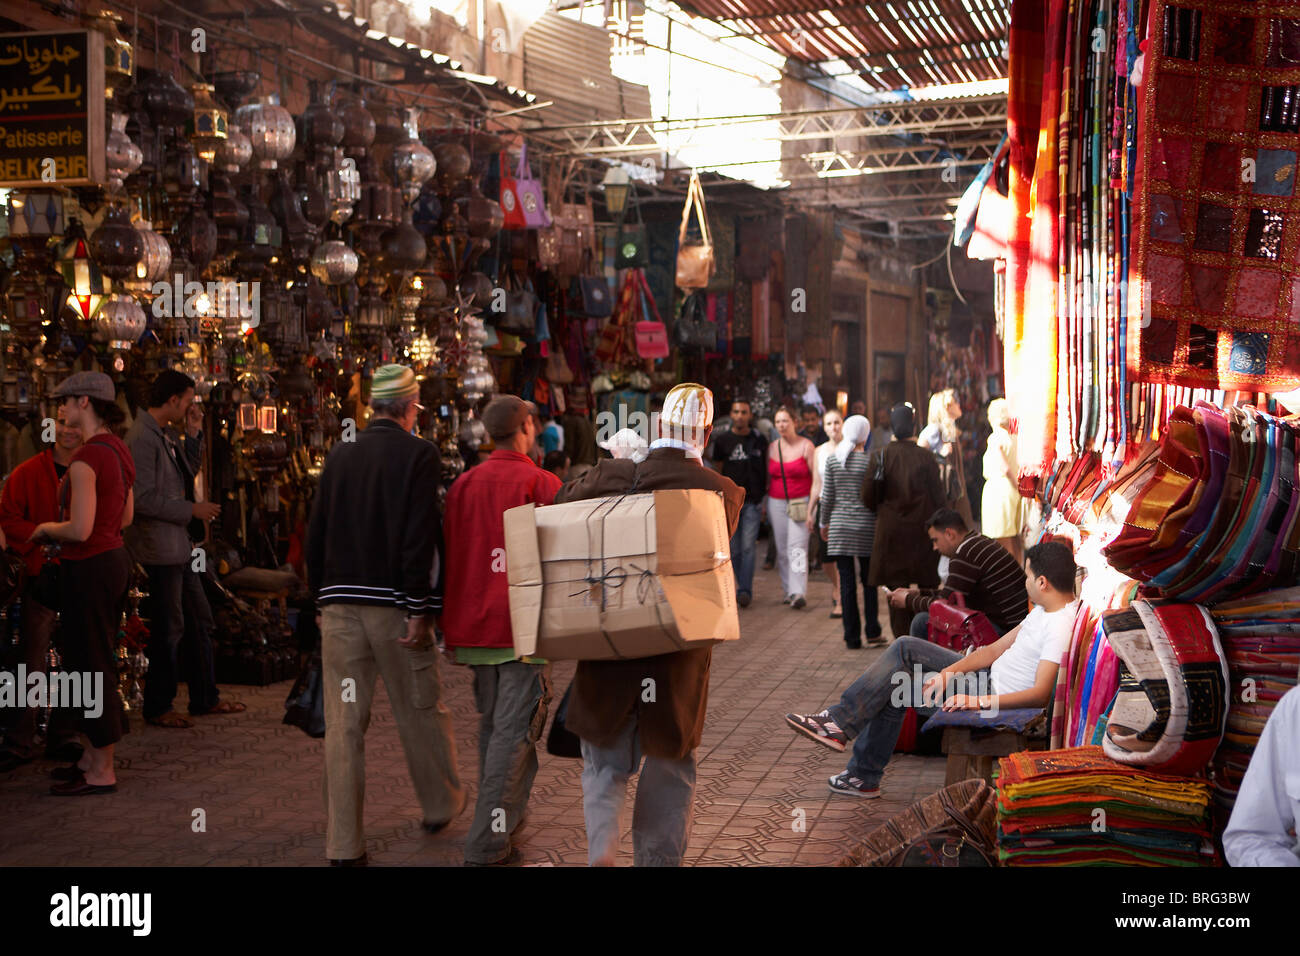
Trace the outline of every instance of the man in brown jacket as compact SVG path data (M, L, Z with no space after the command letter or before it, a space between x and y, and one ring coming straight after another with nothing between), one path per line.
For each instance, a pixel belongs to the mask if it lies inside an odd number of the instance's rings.
M582 739L584 808L591 865L615 865L627 782L646 757L638 784L633 820L634 863L638 866L679 866L684 856L691 823L696 776L694 752L700 742L706 710L711 647L625 661L583 661L578 663L564 726ZM581 478L561 488L555 503L662 489L708 489L723 493L729 536L735 532L745 493L734 482L702 465L701 458L712 430L713 402L710 390L693 383L681 383L667 394L655 439L644 462L621 459L604 460Z
M894 440L871 456L862 491L863 504L877 514L873 554L881 559L871 561L869 578L871 587L906 588L915 585L924 588L937 587L939 580L937 570L938 555L932 549L926 525L928 518L946 502L935 457L929 450L918 446L915 437L915 410L908 402L894 407L890 415ZM909 634L911 615L906 610L890 607L891 627L896 638ZM867 644L885 644L883 637Z

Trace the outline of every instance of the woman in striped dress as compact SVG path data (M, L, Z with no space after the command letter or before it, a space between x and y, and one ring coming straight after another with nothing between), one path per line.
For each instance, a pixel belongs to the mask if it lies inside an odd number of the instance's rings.
M886 644L878 617L878 600L875 588L868 584L870 563L874 537L875 514L861 503L861 492L868 466L867 444L870 437L870 424L864 416L851 416L843 425L843 439L828 459L821 495L820 534L827 542L829 555L836 561L839 571L844 640L849 650L863 647L862 630L864 619L867 644L874 646ZM859 579L864 592L863 617L859 614L857 587Z

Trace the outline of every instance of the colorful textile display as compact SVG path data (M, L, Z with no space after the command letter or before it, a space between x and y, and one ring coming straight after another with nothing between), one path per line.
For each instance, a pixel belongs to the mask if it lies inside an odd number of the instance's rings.
M1105 614L1101 622L1108 643L1121 660L1118 689L1102 743L1105 754L1119 762L1171 774L1196 774L1206 767L1222 739L1227 715L1228 667L1210 614L1198 605L1135 600L1130 609Z
M1300 588L1289 588L1219 605L1212 611L1229 667L1230 694L1226 733L1213 761L1215 813L1218 820L1225 825L1231 813L1240 784L1264 726L1281 696L1296 685L1300 667Z
M1300 26L1294 3L1261 1L1242 8L1216 0L1152 0L1139 112L1128 313L1128 369L1135 379L1189 386L1283 392L1300 383L1300 197L1296 190L1296 159L1300 144L1300 118L1293 105L1300 76Z
M1113 567L1143 582L1160 596L1209 605L1295 581L1300 562L1300 494L1296 494L1300 464L1300 429L1289 422L1248 407L1232 407L1224 411L1201 402L1195 409L1175 409L1162 440L1158 463L1126 515L1122 532L1102 550Z
M1025 751L1000 759L998 778L998 842L1000 862L1009 866L1078 866L1083 865L1194 866L1215 865L1218 859L1209 832L1210 785L1206 781L1163 775L1120 764L1105 756L1100 747L1088 746L1045 751Z
M1104 610L1128 608L1135 590L1132 581L1113 589L1106 604L1100 609L1086 595L1072 633L1070 645L1058 669L1049 746L1056 748L1067 746L1099 745L1103 737L1108 716L1119 685L1120 661L1105 636L1102 620Z

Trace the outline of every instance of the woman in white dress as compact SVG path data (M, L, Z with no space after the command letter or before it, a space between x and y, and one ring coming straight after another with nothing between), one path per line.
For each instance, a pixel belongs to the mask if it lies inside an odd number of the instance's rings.
M814 472L807 524L811 543L818 549L825 573L832 586L832 607L829 617L842 618L838 564L830 558L825 540L820 537L817 530L818 506L824 483L828 457L833 453L842 439L843 418L838 410L832 408L826 412L823 418L823 427L828 436L829 440L816 448L814 459Z
M1023 545L1021 534L1025 521L1025 502L1018 490L1017 480L1018 468L1015 437L1009 432L1010 418L1009 405L1005 399L992 400L988 409L988 417L992 430L983 459L983 473L985 481L982 497L981 520L983 534L1000 542L1018 562L1023 562Z

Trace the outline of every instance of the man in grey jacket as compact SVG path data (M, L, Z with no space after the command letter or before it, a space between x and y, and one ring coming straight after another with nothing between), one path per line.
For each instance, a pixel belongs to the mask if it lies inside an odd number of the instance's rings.
M134 522L123 532L131 557L143 566L149 578L149 598L141 605L151 633L147 646L149 665L144 691L143 712L148 724L176 728L193 727L193 721L173 710L180 648L185 646L191 715L237 713L246 709L242 703L218 700L211 641L212 617L199 576L193 568L192 522L212 521L221 511L217 504L194 501L194 479L201 459L201 415L193 405L195 381L177 370L161 371L150 387L147 410L139 414L125 438L136 466ZM185 449L181 448L169 428L186 425Z

